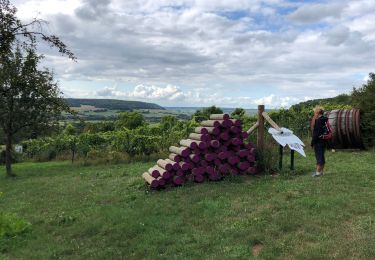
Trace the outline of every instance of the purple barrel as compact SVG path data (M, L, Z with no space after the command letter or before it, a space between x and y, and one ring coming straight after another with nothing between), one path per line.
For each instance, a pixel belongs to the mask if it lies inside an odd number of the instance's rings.
M180 169L180 166L178 162L174 162L176 163L172 163L173 167L173 171L174 170L176 171Z
M208 166L205 168L205 172L209 174L213 174L215 172L215 168L212 166Z
M159 171L155 169L156 170L154 170L151 172L148 173L154 178L158 178L160 176L160 172Z
M172 181L175 186L179 186L183 184L184 182L184 178L180 176L174 176L173 179L173 181Z
M199 155L203 152L198 148L193 150L192 149L192 153L196 155Z
M221 132L220 128L218 127L216 127L212 129L212 134L216 136L220 134Z
M158 182L158 187L164 187L166 183L166 182L163 178L159 177L157 180Z
M198 149L203 150L207 148L207 146L206 142L205 142L202 141L198 143Z
M169 171L167 171L162 174L164 175L161 175L164 180L169 180L173 175L173 173Z
M238 127L234 126L231 126L230 128L230 132L234 134L240 133L238 132L240 131Z
M240 161L238 157L236 156L230 156L227 160L230 165L234 165L238 163Z
M231 143L236 146L238 146L242 144L244 142L239 138L233 138Z
M200 166L199 168L198 166L201 175L204 175L206 172L206 167Z
M176 176L182 177L185 176L185 172L181 170L177 170L175 173L175 177Z
M150 187L154 189L158 188L159 184L159 181L155 179L156 180L152 180L151 184L150 182Z
M209 176L208 176L211 181L217 181L221 179L222 177L219 173L215 171L213 174L209 174Z
M230 168L229 164L225 163L221 165L218 167L219 172L223 174L229 173L228 172Z
M200 156L195 154L190 154L192 155L189 155L190 160L195 163L199 162L200 160Z
M240 120L236 119L233 119L231 120L234 126L240 127L242 124Z
M191 169L191 167L189 163L185 162L181 162L179 163L182 171L187 171Z
M230 135L226 132L224 132L220 134L220 139L224 141L228 141L230 139Z
M233 167L233 168L230 169L230 173L231 175L235 175L236 176L240 174L239 170Z
M185 148L187 149L182 150L181 155L183 157L188 157L190 153L190 149L189 148Z
M192 169L192 174L195 175L203 175L205 171L205 168L203 167L196 167Z
M204 176L202 175L193 175L193 178L194 182L198 183L202 183L204 180Z
M246 171L250 166L249 162L245 161L243 162L239 162L237 165L238 169L240 169L242 171Z
M250 153L249 150L245 149L241 149L243 150L239 150L237 153L237 155L241 158L247 157Z
M165 166L165 170L170 172L171 171L173 170L173 164L171 163L167 163Z
M181 157L179 155L172 153L169 155L169 159L178 163L179 162L181 161Z
M216 156L215 154L211 153L209 154L205 154L205 160L209 162L215 160Z
M256 151L256 149L255 148L251 148L250 150L249 148L250 154L255 155Z
M222 124L223 127L228 128L232 127L233 125L233 124L232 120L228 119L226 120L224 120Z
M206 167L210 164L205 160L201 160L199 164L204 167Z
M256 167L251 167L247 169L246 173L251 175L252 174L256 174L257 172L257 171Z
M221 160L223 160L227 158L229 153L225 151L218 153L218 158Z
M247 159L249 162L254 162L255 160L255 156L253 155L249 155L248 154Z
M219 148L220 146L220 142L217 140L211 140L209 143L211 147L215 148Z
M241 135L243 139L247 139L249 136L250 135L246 132L242 132Z
M200 134L207 135L209 134L209 132L207 128L203 127L201 127L200 130Z
M222 162L219 158L217 158L213 161L213 165L218 167L219 166L223 163Z

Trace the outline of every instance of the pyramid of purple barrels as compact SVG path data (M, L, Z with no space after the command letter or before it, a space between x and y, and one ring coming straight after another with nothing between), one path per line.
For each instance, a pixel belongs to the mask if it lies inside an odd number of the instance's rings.
M151 168L146 172L142 176L147 184L152 188L162 188L168 185L175 186L179 186L189 181L197 183L201 183L205 181L217 181L222 179L226 176L233 175L256 174L256 165L255 148L253 144L245 142L249 135L242 129L242 124L240 120L230 118L229 114L211 114L210 120L202 121L200 127L196 127L194 133L191 133L188 138L180 141L178 146L171 146L169 149L170 153L168 158L158 160L156 165Z

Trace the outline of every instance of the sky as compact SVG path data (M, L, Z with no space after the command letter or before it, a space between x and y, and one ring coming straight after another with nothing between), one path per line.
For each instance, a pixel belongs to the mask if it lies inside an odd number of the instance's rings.
M49 22L42 30L59 36L77 56L77 62L71 61L54 50L42 45L39 50L45 54L44 66L52 68L65 97L88 98L109 98L152 102L165 106L209 106L254 108L260 103L269 108L286 107L305 100L330 97L351 91L365 82L369 73L375 71L375 0L306 1L286 0L123 0L12 0L18 11L18 17L26 22L35 17Z

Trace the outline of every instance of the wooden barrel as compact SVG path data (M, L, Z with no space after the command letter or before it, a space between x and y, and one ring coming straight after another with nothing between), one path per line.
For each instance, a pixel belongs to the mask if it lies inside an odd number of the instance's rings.
M362 148L363 145L360 128L360 109L339 109L326 112L325 114L328 118L330 124L332 128L333 135L333 139L330 143L330 147L335 148L343 149L352 148Z

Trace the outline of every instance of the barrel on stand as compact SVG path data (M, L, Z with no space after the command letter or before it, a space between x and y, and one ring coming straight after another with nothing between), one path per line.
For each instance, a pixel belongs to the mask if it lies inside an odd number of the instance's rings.
M333 148L347 149L348 148L363 148L363 145L360 128L360 109L339 109L326 112L326 115L332 128L333 135L333 139L330 143L330 147Z

